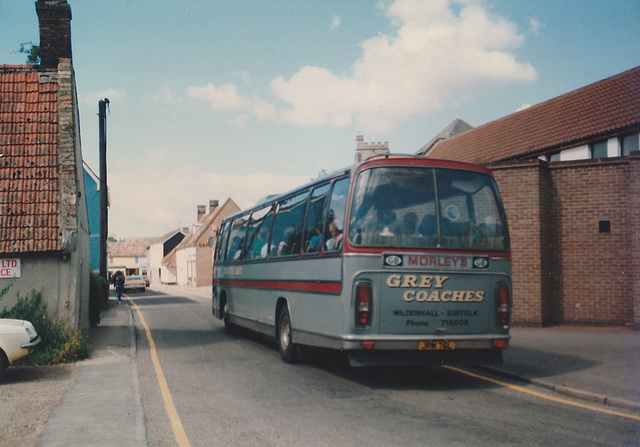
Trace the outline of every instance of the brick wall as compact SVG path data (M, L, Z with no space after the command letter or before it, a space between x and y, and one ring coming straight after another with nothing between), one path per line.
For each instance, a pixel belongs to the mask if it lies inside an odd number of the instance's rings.
M558 243L559 268L562 274L561 288L563 321L621 325L633 322L633 312L631 282L630 224L629 163L625 161L605 161L598 163L581 163L561 164L551 168L551 176L557 192L553 216L559 236ZM598 224L602 221L610 223L610 233L600 233Z
M494 173L506 211L511 238L512 265L513 303L513 319L514 323L541 325L543 312L542 305L542 288L541 241L540 188L539 167L537 163L528 163L509 166L508 168L494 168Z
M633 321L636 329L640 330L640 155L635 155L630 157L629 175L630 179L630 193L629 197L630 215L630 225L631 239L630 243L631 259L631 268L629 269L631 276L634 317Z
M640 321L640 272L640 210L640 157L634 156L629 158L574 162L548 165L544 162L518 162L493 168L506 209L512 240L514 310L513 314L514 324L541 325L561 323L613 325L637 325ZM599 221L608 221L612 230L608 233L600 233Z

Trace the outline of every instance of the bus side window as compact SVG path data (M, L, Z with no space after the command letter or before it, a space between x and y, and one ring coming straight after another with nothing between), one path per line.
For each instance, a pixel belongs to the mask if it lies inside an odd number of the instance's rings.
M215 262L223 262L223 254L225 251L227 238L228 236L229 223L225 221L225 224L221 228L219 232L215 250Z
M323 242L323 213L326 200L330 187L329 183L317 187L313 190L306 217L303 242L303 253L319 253Z
M343 245L343 238L345 215L348 194L349 190L350 178L346 177L336 181L334 183L328 208L328 212L325 227L325 251L330 252L336 252L341 250Z
M247 243L244 258L248 260L255 259L263 259L267 257L268 242L268 238L273 217L273 208L272 206L253 212L252 214L247 233Z
M304 216L309 190L284 200L278 203L278 208L273 226L269 252L269 256L281 256L297 254L301 252L300 242Z
M242 251L244 244L244 240L246 232L246 228L249 216L245 215L236 218L231 225L228 242L228 249L225 258L226 261L242 260Z

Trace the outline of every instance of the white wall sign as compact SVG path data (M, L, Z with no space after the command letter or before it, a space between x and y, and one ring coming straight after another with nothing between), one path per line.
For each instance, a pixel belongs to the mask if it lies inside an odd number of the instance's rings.
M20 259L0 259L0 278L19 278L21 275L21 268Z

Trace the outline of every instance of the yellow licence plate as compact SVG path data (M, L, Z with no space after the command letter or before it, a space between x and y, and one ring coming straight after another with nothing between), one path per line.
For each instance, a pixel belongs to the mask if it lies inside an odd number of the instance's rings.
M456 343L453 341L427 341L423 342L418 342L418 350L452 350L456 348Z

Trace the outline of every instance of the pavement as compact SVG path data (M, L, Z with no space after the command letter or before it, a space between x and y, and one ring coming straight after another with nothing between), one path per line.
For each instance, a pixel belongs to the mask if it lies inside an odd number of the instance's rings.
M505 353L503 366L484 368L496 374L575 398L640 413L640 332L627 328L602 328L560 326L549 328L512 328L510 346ZM102 314L100 326L90 330L92 357L79 363L76 383L64 397L61 405L52 412L40 440L40 446L147 446L146 430L138 382L136 359L136 339L132 310L126 303L118 304L113 297ZM185 296L210 297L211 287L157 286L154 291Z

